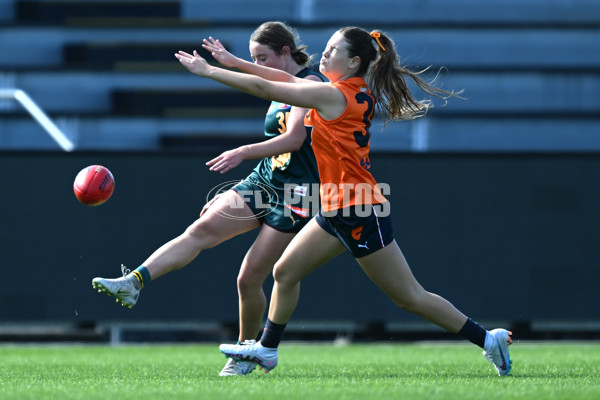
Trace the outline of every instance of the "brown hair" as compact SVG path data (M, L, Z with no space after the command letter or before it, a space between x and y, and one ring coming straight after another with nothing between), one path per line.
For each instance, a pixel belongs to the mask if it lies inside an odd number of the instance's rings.
M303 66L307 66L312 57L306 52L307 46L299 44L299 37L295 30L283 22L273 21L262 23L252 34L250 40L261 44L267 46L273 50L276 54L281 55L283 47L287 46L290 50L291 56L298 65Z
M433 85L439 74L429 83L419 76L430 69L429 67L419 71L412 71L402 65L396 52L393 41L385 34L379 30L378 42L367 30L356 27L346 27L338 30L344 37L348 44L349 57L359 56L360 64L355 76L364 76L368 86L377 102L377 106L385 122L393 120L406 120L418 118L426 114L427 110L433 106L430 100L417 100L410 91L405 81L405 77L411 78L421 90L428 94L441 98L445 100L452 96L457 97L462 92L446 91Z

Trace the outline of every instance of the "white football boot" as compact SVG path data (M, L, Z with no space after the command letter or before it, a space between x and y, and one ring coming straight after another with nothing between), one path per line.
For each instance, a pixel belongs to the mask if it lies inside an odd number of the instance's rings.
M241 344L231 345L222 343L218 349L228 357L238 361L248 361L258 364L267 373L276 367L278 362L278 358L277 349L267 348L263 347L259 342L253 341L246 341Z
M139 293L142 287L140 282L134 275L130 275L130 270L123 265L121 265L122 277L114 279L109 279L98 277L94 278L92 282L93 288L105 293L116 298L116 302L120 301L122 305L131 308L135 305L139 297Z
M493 341L491 348L483 351L484 357L493 364L497 371L499 376L506 376L510 375L511 367L512 362L509 355L509 346L512 342L512 332L502 329L495 329L489 332L492 337Z
M219 376L227 376L248 375L256 368L257 364L253 362L247 361L237 361L232 358L229 358L226 364L219 374Z

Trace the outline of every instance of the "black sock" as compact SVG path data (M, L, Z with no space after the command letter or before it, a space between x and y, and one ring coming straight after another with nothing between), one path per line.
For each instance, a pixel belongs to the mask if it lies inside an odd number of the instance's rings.
M286 324L278 324L273 322L268 318L260 341L260 342L263 347L272 348L277 348L282 338L283 334Z
M477 323L470 318L468 318L464 325L458 333L460 335L466 339L482 348L484 348L485 341L487 330Z

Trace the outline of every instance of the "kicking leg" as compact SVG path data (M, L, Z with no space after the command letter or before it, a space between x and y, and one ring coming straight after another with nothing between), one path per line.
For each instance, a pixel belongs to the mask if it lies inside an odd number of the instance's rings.
M229 190L218 198L203 215L189 226L184 233L163 245L158 249L143 263L150 273L151 278L155 279L169 272L184 267L196 258L201 251L215 246L238 235L253 229L259 225L258 219L253 218L254 214L237 192Z
M202 250L215 246L233 237L257 227L259 223L251 210L240 195L231 190L218 197L203 215L187 228L183 234L160 247L143 263L141 267L129 274L130 271L122 267L123 277L114 279L109 279L97 277L93 279L92 286L99 291L115 297L117 301L130 308L137 302L141 288L151 280L155 279L171 271L184 267L197 257Z

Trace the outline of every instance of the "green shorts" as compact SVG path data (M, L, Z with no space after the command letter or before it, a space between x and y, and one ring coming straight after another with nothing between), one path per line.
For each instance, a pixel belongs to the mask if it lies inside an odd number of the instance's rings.
M241 196L260 222L282 232L296 233L300 231L317 211L317 208L312 212L308 210L286 204L284 190L272 187L260 180L257 174L253 173L232 188Z

